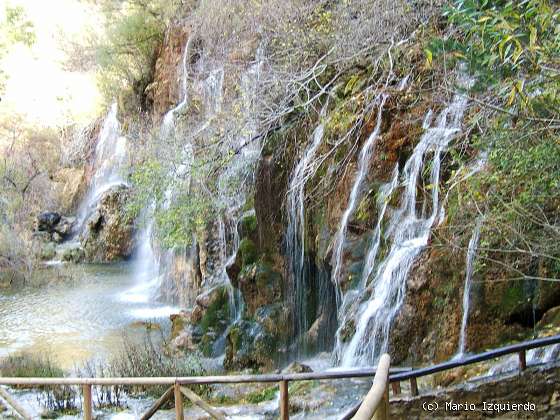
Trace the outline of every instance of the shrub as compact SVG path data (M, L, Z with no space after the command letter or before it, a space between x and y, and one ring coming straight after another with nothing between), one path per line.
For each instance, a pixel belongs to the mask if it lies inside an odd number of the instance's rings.
M123 338L122 346L111 359L101 364L90 364L80 373L85 376L91 376L134 377L165 377L196 376L203 375L205 371L197 354L187 354L173 355L168 353L163 337L157 337L157 340L148 332L142 342L136 342L127 337ZM169 386L164 385L160 386L123 386L98 388L95 392L98 406L120 406L123 402L122 394L126 393L130 395L145 395L155 398L159 398ZM199 395L208 395L208 386L201 385L189 387Z
M0 375L10 377L19 377L23 378L30 377L46 378L53 377L64 377L64 371L56 365L49 356L41 356L24 353L11 355L0 362ZM73 413L77 412L78 393L75 387L66 386L46 386L30 387L42 391L38 396L39 402L45 406L49 411L59 413ZM30 388L21 385L20 388Z

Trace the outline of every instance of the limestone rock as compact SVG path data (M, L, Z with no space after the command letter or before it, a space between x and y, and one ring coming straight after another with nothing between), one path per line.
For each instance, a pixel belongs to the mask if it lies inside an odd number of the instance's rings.
M62 238L66 237L70 234L75 223L76 219L75 217L63 217L65 216L61 217L59 221L54 227L54 232L58 233Z
M53 176L56 183L59 198L60 208L64 213L69 213L75 211L86 190L86 177L84 168L62 168Z
M263 326L256 322L245 320L240 320L231 326L228 332L226 340L226 356L224 360L224 368L229 369L262 368L271 368L274 362L273 357L278 352L277 343L273 336L267 332Z
M307 365L297 362L293 362L281 371L283 372L281 373L309 373L314 371Z
M122 185L111 189L106 192L101 199L95 211L86 221L86 229L83 231L80 239L85 252L86 260L90 262L104 262L115 261L130 257L134 249L134 231L133 222L127 215L125 211L126 203L129 195L128 188Z

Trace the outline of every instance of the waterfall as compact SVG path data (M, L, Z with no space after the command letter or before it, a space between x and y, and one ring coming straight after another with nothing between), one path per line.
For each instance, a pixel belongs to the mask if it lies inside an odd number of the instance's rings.
M428 112L423 124L425 131L404 167L402 174L402 185L404 189L401 196L401 204L391 217L385 236L391 243L386 257L379 264L370 286L372 291L370 297L360 305L355 314L355 332L349 343L340 350L339 362L344 366L372 365L377 357L388 348L390 326L405 299L406 280L415 259L428 243L431 229L439 213L439 189L441 156L448 144L459 130L462 118L467 102L464 96L458 94L437 118L435 126L431 126L432 113ZM429 183L431 191L431 208L424 203L419 213L417 209L417 192L422 168L431 168L429 175ZM430 153L433 157L428 161Z
M258 48L255 61L241 76L241 101L245 114L239 132L226 138L223 151L226 156L234 151L230 160L219 175L218 186L218 200L224 211L218 221L219 225L218 243L221 256L218 269L219 282L225 285L227 290L232 323L241 319L244 307L243 297L240 290L234 288L227 273L227 268L235 262L240 242L238 224L243 217L254 216L254 210L250 210L240 215L240 210L245 204L248 192L248 186L253 184L254 166L260 156L261 143L253 140L258 128L257 122L253 117L256 111L256 88L258 84L263 63L262 49ZM222 92L222 87L224 75L221 69L221 73L213 72L213 78L209 80L207 92ZM219 101L206 100L210 103L215 103L217 113L221 108L221 96ZM233 190L231 185L239 185Z
M398 184L398 176L399 174L398 165L396 165L392 173L391 181L380 188L378 202L379 214L378 218L371 243L367 253L359 287L363 289L367 286L367 282L373 270L375 261L377 256L380 244L383 219L387 210L389 200Z
M333 269L332 280L337 289L337 306L340 307L342 298L342 292L340 286L340 278L342 266L342 259L346 233L350 217L354 212L362 185L367 173L374 148L380 132L381 128L383 108L387 97L384 93L376 98L378 104L376 125L373 131L367 139L360 152L358 167L358 171L350 194L348 205L342 216L336 236L333 257Z
M94 170L90 186L85 198L79 207L77 221L75 230L78 234L86 219L91 213L105 192L114 187L120 185L127 185L123 173L127 159L127 141L126 137L120 135L120 125L117 118L117 104L114 102L105 118L100 132L98 138L95 150L95 158L93 166Z
M457 357L461 357L465 354L466 346L467 325L469 312L470 300L470 292L472 284L472 276L474 268L474 262L478 245L482 223L482 219L479 219L476 223L473 233L469 241L467 253L466 267L465 282L463 294L463 310L460 335L459 345Z
M347 291L344 295L342 306L339 310L339 327L336 333L336 341L334 351L334 355L337 359L341 357L343 348L343 339L342 337L344 328L348 323L352 317L355 304L363 294L367 286L367 282L370 277L373 270L381 242L383 222L387 211L389 201L398 184L399 170L396 164L390 181L380 187L377 200L378 218L369 248L366 257L359 285L355 290Z
M305 212L304 207L306 182L313 174L312 161L324 137L324 125L322 121L315 129L312 136L313 140L296 166L290 180L287 201L287 207L288 225L286 235L287 254L289 259L291 283L293 300L295 325L294 326L294 337L298 337L309 329L309 321L307 315L307 301L306 294L309 290L308 282L304 270L305 236Z
M149 219L147 226L138 233L137 238L138 248L135 257L135 261L133 269L133 275L137 284L136 286L126 291L121 296L122 301L141 303L147 303L153 300L157 296L159 284L159 267L158 260L153 250L152 245L153 220Z
M124 293L124 299L141 299L145 301L158 297L162 298L167 301L174 301L174 293L169 286L164 284L165 274L159 271L169 265L171 256L170 251L159 255L155 252L153 235L154 221L154 215L156 203L152 202L143 212L141 218L145 221L145 225L137 235L138 250L135 256L134 274L140 281L140 285ZM160 139L168 139L175 134L175 114L180 111L188 104L188 73L187 68L190 37L186 43L182 58L181 88L181 101L165 114L160 129ZM171 183L165 193L165 205L169 205L172 195L173 183ZM187 169L184 164L178 167L176 172L182 175ZM185 155L191 150L186 146Z

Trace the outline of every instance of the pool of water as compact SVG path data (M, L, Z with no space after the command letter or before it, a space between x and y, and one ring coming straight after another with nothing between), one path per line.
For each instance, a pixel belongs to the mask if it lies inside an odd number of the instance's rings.
M156 322L166 332L170 327L169 315L179 309L153 299L154 280L147 282L135 278L133 267L128 263L107 265L65 265L47 268L41 271L38 275L56 278L64 277L65 281L51 281L48 285L39 287L28 287L14 291L0 291L0 358L18 351L50 355L62 368L71 369L90 359L103 359L120 348L124 335L137 339L145 335L144 321Z

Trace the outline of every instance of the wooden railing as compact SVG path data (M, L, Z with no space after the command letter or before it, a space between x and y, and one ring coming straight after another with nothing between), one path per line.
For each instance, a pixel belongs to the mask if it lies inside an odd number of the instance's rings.
M92 386L145 386L166 385L170 386L164 393L147 411L140 419L145 420L149 419L167 402L174 398L176 416L177 420L183 420L183 397L189 399L192 403L205 411L214 419L225 419L225 414L211 406L186 386L189 385L218 384L259 383L278 383L280 394L279 404L280 418L284 420L289 419L289 401L288 388L289 382L316 380L333 380L351 378L367 378L376 376L376 369L370 368L348 370L336 370L324 372L248 375L214 376L184 377L117 378L28 378L0 377L0 385L25 386L29 387L38 386L81 386L83 396L83 419L91 420L93 415ZM5 398L4 398L20 416L27 419L31 417L19 406L19 410ZM410 368L393 368L389 371L395 374L410 371ZM14 397L8 396L14 402Z
M394 395L401 394L401 389L400 382L407 380L410 382L410 391L413 396L417 396L419 394L417 378L449 370L455 368L469 365L486 361L507 355L514 354L518 354L519 370L525 370L527 366L526 351L560 343L560 335L553 336L535 339L491 350L477 354L471 355L422 368L409 370L404 372L394 373L389 376L389 380ZM350 420L359 411L360 403L346 413L340 420Z
M511 354L518 354L520 370L527 368L526 351L537 348L560 343L560 335L556 335L524 342L445 362L420 369L402 368L389 368L389 361L385 363L382 358L378 369L369 368L350 370L337 370L322 372L283 374L182 377L120 378L28 378L0 377L0 385L25 386L55 386L60 385L81 386L83 395L83 419L91 420L93 415L92 386L115 386L119 385L142 386L169 385L164 393L140 419L146 420L150 418L168 401L174 398L176 416L178 420L183 420L183 396L209 414L213 419L225 419L225 414L212 407L186 386L198 384L278 383L280 394L279 404L280 418L284 420L289 418L289 403L288 386L290 381L331 380L350 378L366 378L376 376L376 370L380 371L379 378L386 377L385 368L389 371L389 380L394 394L401 394L400 382L410 380L411 395L418 395L417 378ZM5 389L0 388L0 397L9 404L14 411L26 420L32 418ZM361 403L344 415L342 419L351 419L359 410ZM366 400L376 402L377 396L366 397Z
M387 420L389 412L389 378L390 356L387 354L383 354L380 358L378 365L377 371L374 378L372 386L360 406L353 418L353 420Z

